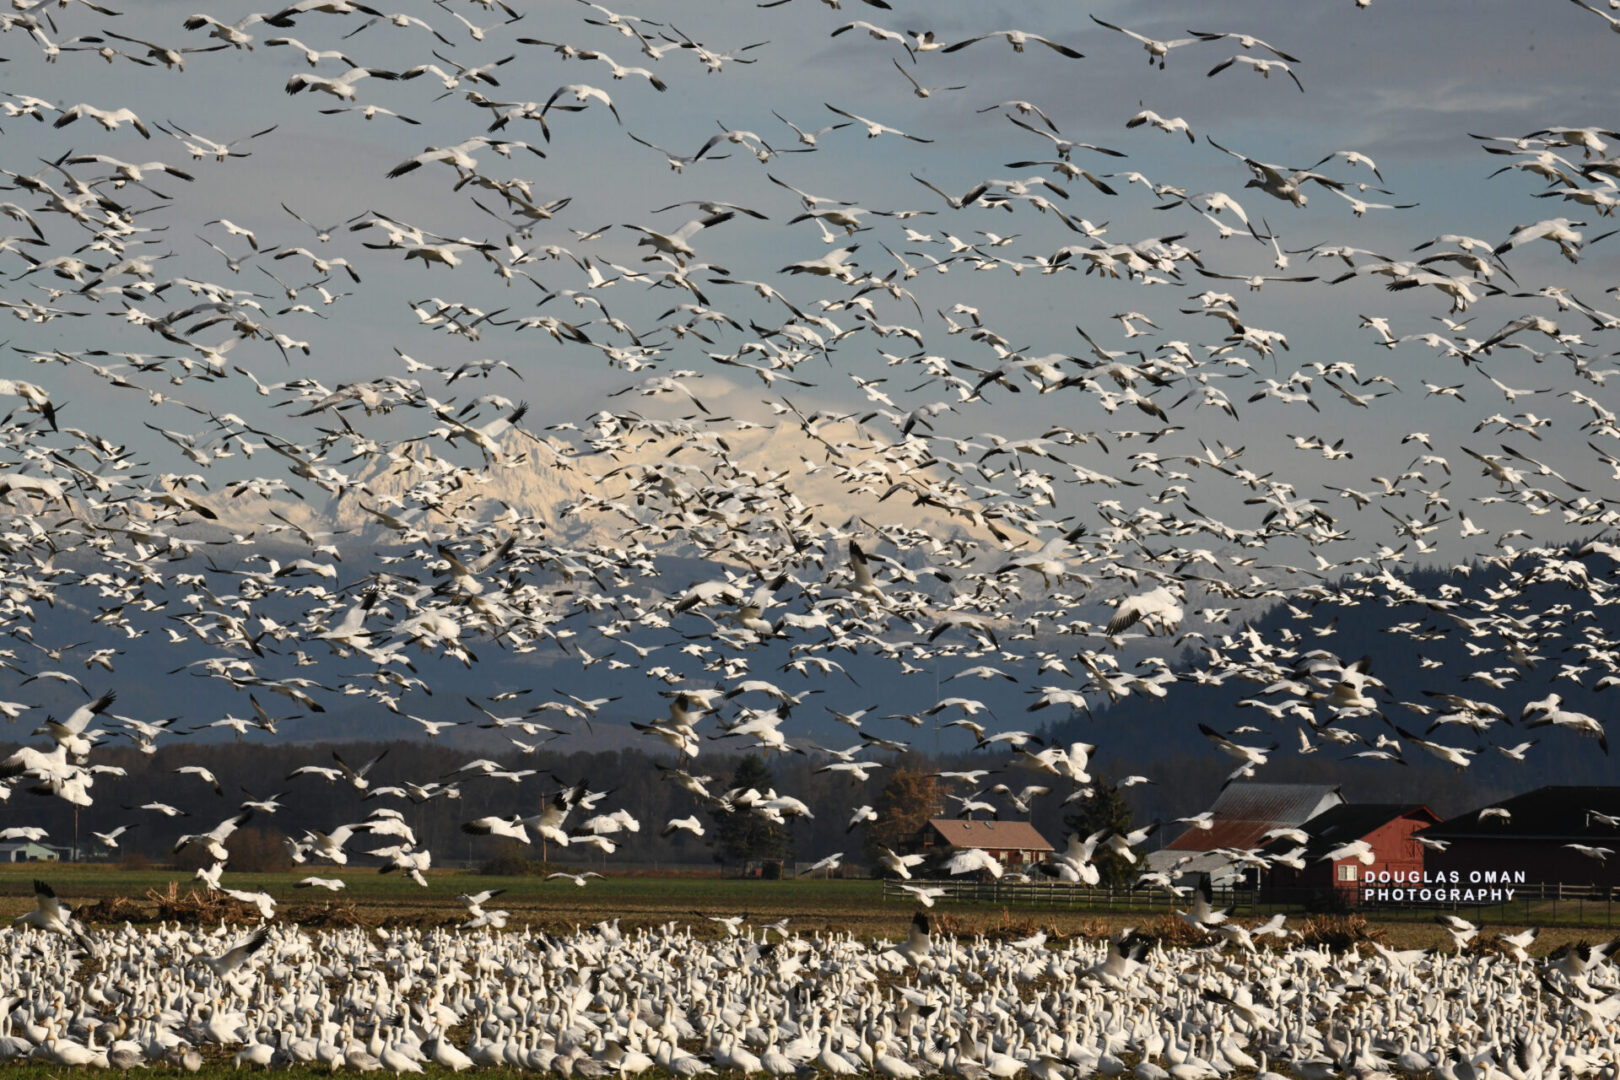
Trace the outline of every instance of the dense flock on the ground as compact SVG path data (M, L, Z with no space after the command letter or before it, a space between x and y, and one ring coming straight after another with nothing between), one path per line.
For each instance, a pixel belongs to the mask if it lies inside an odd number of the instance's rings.
M287 840L318 888L340 889L350 861L429 882L434 860L399 807L453 816L468 833L611 856L626 831L701 836L716 809L782 824L809 811L797 792L726 786L704 770L704 747L810 754L857 780L897 766L927 726L987 755L986 767L945 776L964 813L1081 796L1129 731L1046 743L974 688L1012 683L1035 725L1196 682L1252 684L1244 713L1204 732L1245 778L1281 754L1342 754L1393 768L1427 756L1464 770L1482 754L1531 764L1551 746L1608 749L1598 695L1620 678L1620 644L1596 616L1612 602L1620 428L1612 405L1618 134L1572 108L1611 107L1612 12L1582 3L1484 7L1478 25L1439 27L1400 5L1028 10L1012 30L972 5L663 4L636 13L568 2L303 0L277 12L18 0L0 16L1 307L15 317L0 374L0 707L22 747L0 762L0 837L55 841L31 817L62 799L110 851L173 804L107 805L105 748L123 738L145 752L214 735L268 741L290 717L385 716L403 738L480 724L502 741L449 773L377 784L376 764L313 750L309 764L236 793L193 764L153 781L216 787L219 815L189 821L176 849L208 852L207 887L230 890L230 837L318 783L352 792L353 812ZM1302 1075L1384 1049L1493 1050L1515 1080L1578 1050L1604 1054L1614 1006L1497 962L1315 970L1306 952L1220 963L1174 952L1079 982L1095 955L958 944L898 959L843 940L689 950L676 931L633 941L313 937L277 925L270 960L217 999L162 959L223 946L191 929L105 936L98 978L48 996L58 926L7 955L12 1028L124 1015L123 1038L217 1022L257 1032L279 1015L343 1025L387 1051L456 1018L614 1072L617 1053L673 1054L683 1016L724 1053L817 1040L874 1054L873 1068L1106 1069L1127 1046L1172 1060L1283 1040ZM524 761L542 741L613 719L673 761L648 777L539 776ZM1383 607L1429 681L1390 687L1368 659L1335 653L1336 610ZM1512 52L1446 82L1447 49L1384 71L1339 45L1411 60L1422 30ZM1071 837L1047 868L1069 881L1095 880L1094 851L1140 846L1146 832ZM640 822L612 792L662 781L680 786L688 812ZM888 1009L866 969L902 972L921 999ZM468 814L469 791L520 791L517 812ZM341 1008L311 972L358 970ZM1533 1019L1527 1065L1503 1041L1520 1013ZM1471 669L1429 659L1439 638L1463 640ZM854 657L886 661L881 686L845 678ZM1406 570L1451 567L1456 580L1419 591ZM1248 619L1281 603L1292 624L1263 634ZM1557 691L1528 701L1516 684L1552 670ZM1245 988L1272 1002L1262 1011L1208 1000ZM1463 589L1476 565L1500 574L1501 588ZM999 873L967 852L942 871ZM757 993L789 1000L777 1029ZM851 800L851 833L875 813Z
M1480 931L1459 920L1449 925L1457 950L1393 950L1370 940L1344 951L1300 944L1281 916L1244 930L1196 900L1185 914L1214 944L1195 948L1142 940L1128 929L1106 940L940 934L920 912L903 940L866 941L845 933L798 934L788 923L755 926L740 916L621 933L616 919L559 935L514 929L310 930L278 923L248 936L225 928L129 927L80 936L29 928L0 962L8 1009L0 1018L0 1059L26 1057L61 1066L307 1066L400 1072L487 1067L579 1077L707 1074L954 1076L970 1080L1134 1075L1137 1080L1210 1080L1236 1074L1301 1078L1431 1076L1452 1080L1608 1075L1616 1068L1614 1022L1620 999L1607 945L1566 947L1542 959L1526 955L1537 933L1497 934L1490 949L1462 951Z

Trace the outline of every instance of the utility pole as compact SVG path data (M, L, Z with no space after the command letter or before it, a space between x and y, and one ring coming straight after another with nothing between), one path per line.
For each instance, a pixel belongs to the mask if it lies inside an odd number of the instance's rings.
M940 752L941 716L940 712L934 712L934 738L933 755L936 760L936 767ZM935 700L933 704L937 706L940 700L940 658L936 653L934 669L935 680L934 678Z

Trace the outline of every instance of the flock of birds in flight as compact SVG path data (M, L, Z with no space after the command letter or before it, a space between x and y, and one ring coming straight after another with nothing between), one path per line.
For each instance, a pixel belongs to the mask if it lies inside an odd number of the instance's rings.
M1063 128L1052 99L956 107L975 87L1081 78L1089 56L1140 45L1150 81L1202 52L1201 79L1261 76L1247 93L1314 93L1307 61L1246 31L1159 38L1091 15L1085 39L1008 28L947 39L860 19L827 18L828 48L868 54L889 90L825 102L764 135L722 119L719 132L677 153L643 137L652 96L696 93L698 81L741 79L749 94L780 45L703 42L677 26L587 1L440 0L389 13L356 0L300 0L283 10L158 24L87 0L16 0L0 18L5 138L53 139L53 155L1 167L0 306L18 319L0 394L0 661L18 698L34 683L84 698L0 764L5 840L48 838L25 820L35 795L99 812L97 750L120 736L146 752L196 730L275 737L278 696L302 714L356 698L398 715L403 736L474 724L497 730L514 746L448 776L375 784L373 766L311 763L293 776L351 785L359 799L456 805L463 787L535 775L521 764L564 721L580 727L613 714L600 690L495 689L457 714L429 700L434 672L480 664L478 651L650 680L668 711L630 725L671 756L659 776L690 793L693 813L651 825L667 836L705 831L700 812L729 810L779 822L811 812L791 793L723 789L700 770L702 744L813 753L862 782L912 748L903 735L933 721L1004 755L1005 782L954 798L966 811L1088 791L1096 746L1005 728L980 699L827 711L860 741L828 751L793 733L793 711L846 675L839 654L882 655L901 673L960 680L1032 681L1029 712L1056 719L1182 683L1252 682L1246 725L1200 727L1253 778L1284 743L1389 763L1425 752L1459 769L1491 750L1522 762L1536 738L1500 737L1516 718L1492 699L1539 665L1557 665L1568 694L1620 682L1620 647L1592 613L1613 601L1617 511L1597 492L1620 477L1620 424L1605 401L1613 315L1586 269L1620 199L1620 134L1600 126L1472 136L1556 210L1501 235L1426 237L1391 256L1344 242L1289 248L1274 221L1343 201L1337 226L1387 222L1414 208L1366 152L1321 146L1309 165L1272 164L1217 142L1202 117L1164 116L1143 104L1113 135L1172 138L1200 180L1184 186L1123 168L1126 152ZM0 999L0 1057L34 1053L64 1065L114 1057L186 1061L198 1042L238 1046L240 1062L369 1060L407 1072L425 1057L586 1075L715 1069L1195 1080L1286 1058L1298 1077L1434 1070L1449 1080L1616 1066L1607 1033L1620 1013L1602 948L1547 961L1383 954L1365 960L1254 950L1262 929L1236 926L1195 895L1190 919L1239 951L1236 962L1137 945L932 938L920 913L906 944L736 932L698 949L678 928L623 936L607 924L567 939L500 933L493 896L467 897L462 934L321 935L272 924L240 944L201 929L89 935L44 885L1 962L103 963L67 1007L25 991ZM380 164L361 152L341 164L376 175L339 219L252 190L284 124L249 132L186 86L214 67L260 89L284 88L297 120L363 125L368 139L432 144ZM244 715L174 720L117 712L118 640L151 635L206 653L175 676L216 680L245 698ZM1367 661L1331 651L1334 607L1377 603L1421 655L1427 642L1458 637L1479 663L1402 702ZM643 824L581 779L531 812L463 822L465 832L607 853ZM1284 288L1330 303L1373 286L1435 301L1408 326L1402 315L1360 315L1355 344L1321 345L1296 367L1287 333L1256 322ZM432 859L397 808L287 839L298 863L345 867L352 855L430 886ZM595 155L628 151L709 194L596 226L571 211ZM1437 412L1490 401L1465 439L1398 434L1404 470L1354 481L1354 455L1386 458L1326 425L1375 429L1391 395L1421 392ZM1112 339L1077 326L1070 349L1040 353L998 312L1016 294L1130 293ZM327 355L321 324L390 318L443 334L441 354ZM606 366L627 376L584 422L540 413L507 393L536 393L568 365ZM271 817L278 798L251 798L206 831L181 836L212 864L198 874L273 918L276 900L225 878L231 834L256 816ZM76 101L76 75L103 64L144 92L172 79L170 116L140 115L128 103ZM1153 829L1071 837L1045 868L1065 881L1096 882L1095 851L1132 856ZM1502 586L1420 592L1401 570L1460 551L1500 572ZM1602 721L1553 694L1522 707L1521 728L1589 738L1608 753ZM575 485L567 507L532 507L485 497L506 475L545 469ZM853 198L871 140L904 161L880 211ZM1115 202L1147 197L1164 231L1122 239L1104 218ZM96 843L113 850L157 801L97 818ZM447 299L383 291L405 280L390 262L418 262ZM658 560L675 550L707 561L706 576L670 583ZM557 520L609 522L611 538L571 543ZM1286 603L1298 628L1262 634L1249 616ZM779 452L745 463L732 446L767 431ZM396 184L421 185L411 214L381 212ZM962 852L939 870L1001 873L983 853ZM7 721L37 722L41 703L0 700ZM334 527L312 499L355 515L365 530ZM1568 602L1534 608L1521 595L1561 586ZM885 854L884 868L909 881L917 856ZM786 649L781 673L757 670L765 647ZM834 484L845 504L808 500L812 485ZM943 58L973 48L973 77Z

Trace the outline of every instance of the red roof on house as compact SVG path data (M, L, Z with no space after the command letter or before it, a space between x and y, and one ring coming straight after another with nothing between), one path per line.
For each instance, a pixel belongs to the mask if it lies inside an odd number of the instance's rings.
M1052 851L1053 847L1030 822L938 818L930 820L929 825L952 847L978 849L1040 851Z

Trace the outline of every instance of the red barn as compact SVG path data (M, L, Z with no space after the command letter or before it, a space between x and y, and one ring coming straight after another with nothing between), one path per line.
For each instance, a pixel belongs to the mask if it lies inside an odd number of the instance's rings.
M1425 867L1424 848L1413 837L1414 833L1439 823L1439 817L1422 804L1346 804L1331 808L1299 827L1309 836L1297 858L1303 861L1303 870L1272 864L1267 887L1280 899L1286 899L1293 890L1306 890L1323 895L1331 894L1341 903L1352 904L1364 901L1364 889L1421 879ZM1354 857L1324 858L1328 853L1356 841L1363 841L1372 849L1373 863L1367 864ZM1267 856L1285 854L1302 845L1282 838L1266 847Z

